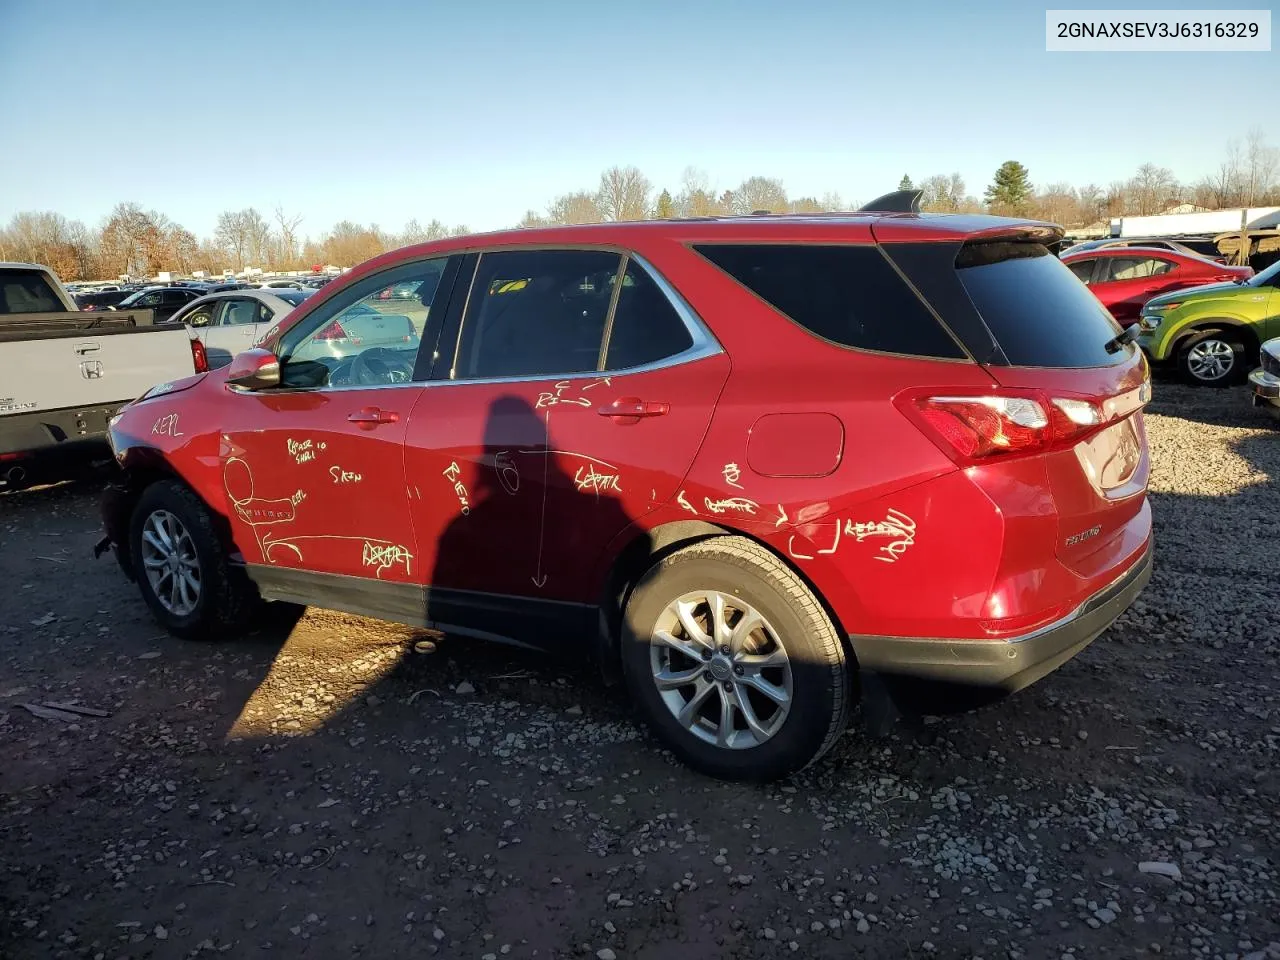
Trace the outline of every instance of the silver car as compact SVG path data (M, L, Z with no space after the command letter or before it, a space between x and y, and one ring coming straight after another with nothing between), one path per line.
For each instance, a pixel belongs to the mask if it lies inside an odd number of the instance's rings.
M174 314L170 321L187 324L204 344L210 368L226 365L237 354L250 348L272 327L315 291L286 289L243 289L208 294L193 301Z

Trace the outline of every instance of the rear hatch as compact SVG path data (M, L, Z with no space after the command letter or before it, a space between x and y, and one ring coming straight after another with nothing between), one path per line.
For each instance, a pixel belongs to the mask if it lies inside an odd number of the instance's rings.
M1037 227L971 238L963 242L883 243L883 248L999 386L989 397L929 397L920 411L935 431L975 425L991 442L983 448L962 450L984 460L1030 452L1041 455L1057 514L1056 555L1080 576L1093 577L1128 556L1136 545L1125 541L1130 521L1142 510L1149 469L1141 411L1150 394L1147 365L1138 348L1123 338L1121 327L1046 245L1053 239Z

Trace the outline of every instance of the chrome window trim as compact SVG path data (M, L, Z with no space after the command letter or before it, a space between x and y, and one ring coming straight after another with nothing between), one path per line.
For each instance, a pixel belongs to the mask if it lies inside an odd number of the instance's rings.
M657 361L615 370L597 370L490 378L454 379L452 366L447 379L405 382L392 384L309 387L283 387L265 391L232 390L239 394L328 393L466 385L531 383L545 381L570 381L649 373L693 362L724 353L724 349L681 293L646 259L635 253L620 252L620 256L637 263L654 282L675 311L692 338L691 346L680 352ZM468 307L472 291L469 286L464 309ZM530 246L521 250L540 250L544 248ZM457 340L461 343L461 324ZM475 272L470 280L474 286ZM456 343L454 361L456 365Z

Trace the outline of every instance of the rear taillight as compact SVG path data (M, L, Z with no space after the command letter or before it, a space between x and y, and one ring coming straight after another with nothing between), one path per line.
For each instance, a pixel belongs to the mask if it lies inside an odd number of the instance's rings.
M198 339L193 339L190 341L195 373L200 373L209 372L209 367L206 350L203 342Z
M335 320L314 335L315 340L329 341L336 340L344 340L348 338L346 333L342 326Z
M1145 383L1140 388L1101 403L1092 399L1076 397L1052 397L1036 392L931 395L914 392L896 398L897 407L951 458L962 464L1002 457L1040 453L1056 447L1072 445L1107 424L1123 418L1141 407L1149 398L1149 389Z

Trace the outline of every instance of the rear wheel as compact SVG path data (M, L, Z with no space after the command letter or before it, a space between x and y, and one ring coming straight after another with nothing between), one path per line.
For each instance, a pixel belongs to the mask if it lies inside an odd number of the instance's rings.
M682 760L702 772L725 779L767 781L791 774L822 756L844 730L850 698L850 681L839 635L815 596L795 574L761 546L739 537L717 537L676 551L649 570L629 595L623 620L623 666L629 689L652 729Z
M212 514L195 493L177 481L168 480L155 483L143 492L133 512L130 527L130 550L141 594L155 617L171 633L185 639L214 639L233 634L245 625L257 599L256 591L243 570L230 566L226 549L215 528Z
M1246 371L1245 349L1241 336L1228 330L1207 330L1195 334L1181 343L1178 354L1178 366L1183 379L1191 385L1225 386L1241 382Z

